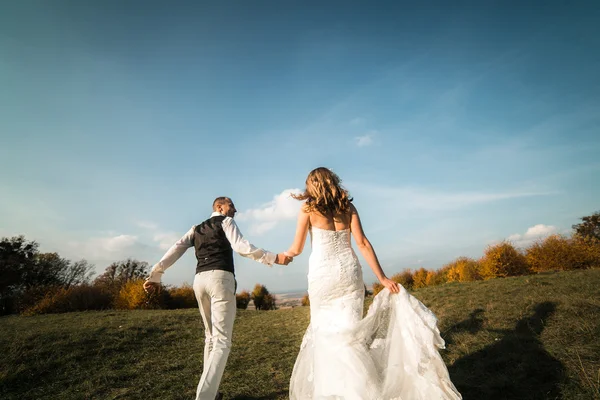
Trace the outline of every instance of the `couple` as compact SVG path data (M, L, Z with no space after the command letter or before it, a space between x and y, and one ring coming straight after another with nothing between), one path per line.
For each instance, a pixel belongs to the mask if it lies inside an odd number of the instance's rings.
M189 247L195 246L198 263L194 289L206 331L203 372L198 386L196 399L209 400L221 398L218 389L231 346L231 338L236 308L233 251L268 265L275 263L286 265L303 251L307 235L310 230L312 250L309 260L308 286L311 322L305 334L293 370L290 385L290 398L294 400L318 399L345 400L402 400L461 399L460 395L450 380L446 367L437 350L444 347L433 313L401 286L386 277L371 245L363 231L358 213L338 176L327 168L316 168L308 176L304 193L292 197L305 202L299 214L295 240L287 252L276 254L254 247L241 234L233 219L236 209L229 198L216 198L211 218L193 228L170 249L152 271L144 286L148 291L156 288L165 269L172 265ZM364 286L361 267L351 245L352 235L361 253L385 289L375 297L367 315L363 319Z

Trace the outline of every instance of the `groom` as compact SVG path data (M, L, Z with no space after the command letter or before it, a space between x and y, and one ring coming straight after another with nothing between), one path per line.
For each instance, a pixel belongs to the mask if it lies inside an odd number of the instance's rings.
M205 342L203 371L197 389L196 400L210 400L223 398L218 390L230 350L233 326L236 313L236 285L234 273L233 250L241 255L270 266L274 263L286 265L293 259L283 254L275 254L253 246L243 237L233 218L237 211L231 199L224 197L219 197L213 201L213 212L210 218L198 225L193 226L180 240L175 243L152 269L149 277L143 284L145 291L154 291L160 284L162 274L182 256L188 248L194 247L197 260L196 273L193 286L205 329Z

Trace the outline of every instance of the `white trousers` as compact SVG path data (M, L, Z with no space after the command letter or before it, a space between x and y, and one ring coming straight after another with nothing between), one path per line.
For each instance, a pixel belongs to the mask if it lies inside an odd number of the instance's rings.
M214 400L216 396L230 351L233 326L236 314L235 281L234 275L230 272L219 270L199 272L195 277L193 287L198 303L205 329L205 342L203 371L196 391L196 400Z

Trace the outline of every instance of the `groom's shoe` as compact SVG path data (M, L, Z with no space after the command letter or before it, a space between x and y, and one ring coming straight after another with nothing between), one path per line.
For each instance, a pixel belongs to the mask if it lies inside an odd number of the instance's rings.
M215 400L222 400L223 398L223 394L220 392L218 392L215 398Z

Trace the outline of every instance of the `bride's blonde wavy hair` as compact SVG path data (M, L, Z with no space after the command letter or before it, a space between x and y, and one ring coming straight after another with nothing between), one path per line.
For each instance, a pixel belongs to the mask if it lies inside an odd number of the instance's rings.
M306 180L306 187L304 193L300 194L292 194L292 197L298 200L306 200L304 207L305 212L311 212L316 211L324 215L330 215L347 214L350 210L350 203L353 199L349 196L348 191L341 186L341 180L337 174L327 168L320 167L311 171Z

